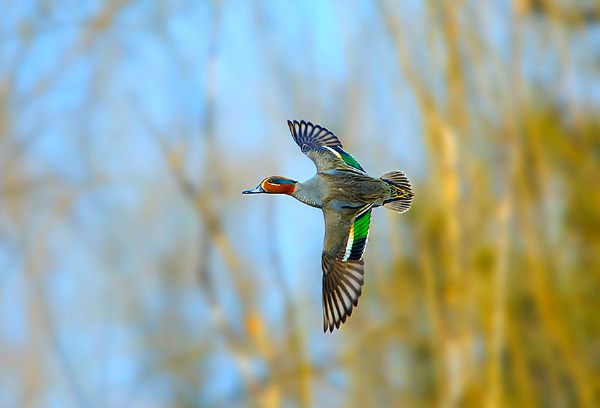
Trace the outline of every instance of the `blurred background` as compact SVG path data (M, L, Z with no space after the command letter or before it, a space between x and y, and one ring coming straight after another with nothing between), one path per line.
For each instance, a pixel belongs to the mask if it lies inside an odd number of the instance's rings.
M436 1L393 0L309 1L129 1L7 1L2 2L0 25L0 407L599 407L600 395L600 8L594 0ZM322 213L285 196L241 196L271 174L305 181L316 171L290 137L286 119L306 119L329 128L372 176L403 169L411 181L416 195L412 209L402 216L382 209L374 212L366 255L366 282L358 308L338 332L322 334L321 255L324 230Z

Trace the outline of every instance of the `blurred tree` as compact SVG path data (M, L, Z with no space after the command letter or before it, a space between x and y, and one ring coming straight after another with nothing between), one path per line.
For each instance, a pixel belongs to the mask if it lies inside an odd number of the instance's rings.
M289 4L273 1L162 1L150 3L116 0L103 3L16 3L3 5L0 33L0 354L0 406L285 406L600 407L600 89L598 25L600 9L595 2L517 1L392 2L388 0ZM287 118L309 119L331 129L374 176L396 167L407 172L416 192L414 207L403 217L382 213L373 216L365 290L357 310L339 333L321 334L320 281L321 215L284 199L245 201L239 193L268 173L308 178L314 169L292 142L284 122Z

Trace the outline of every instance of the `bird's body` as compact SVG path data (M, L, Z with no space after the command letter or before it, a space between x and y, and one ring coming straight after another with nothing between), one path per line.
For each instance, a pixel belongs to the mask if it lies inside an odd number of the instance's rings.
M374 203L376 207L382 205L382 202L391 195L391 189L389 185L381 179L342 170L331 170L327 172L318 172L315 176L303 183L297 183L295 190L292 196L304 203L317 208L339 211L343 206L350 206L354 207L369 203Z
M353 157L343 150L338 138L326 129L308 122L288 122L293 138L307 156L312 159L317 167L317 175L302 183L283 177L274 176L266 179L254 190L247 190L243 193L270 193L287 194L310 206L322 209L325 220L325 237L322 258L324 331L336 329L351 315L353 306L357 306L359 297L362 291L364 268L363 255L367 243L371 211L375 207L382 206L398 212L407 211L410 207L413 195L409 182L401 171L393 171L379 178L370 177Z

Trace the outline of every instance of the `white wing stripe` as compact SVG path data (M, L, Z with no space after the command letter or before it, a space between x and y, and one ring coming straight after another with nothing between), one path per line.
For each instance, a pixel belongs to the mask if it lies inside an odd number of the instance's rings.
M336 151L330 147L328 146L322 146L332 152L337 158L338 156L338 158L343 160L341 155Z
M353 243L354 239L354 231L353 224L350 229L349 235L345 252L344 256L342 260L343 261L347 261L351 253Z

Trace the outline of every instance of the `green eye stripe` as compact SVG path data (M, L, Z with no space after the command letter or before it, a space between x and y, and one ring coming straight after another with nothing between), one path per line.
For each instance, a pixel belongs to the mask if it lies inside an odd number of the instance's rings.
M276 177L272 177L267 180L268 183L275 184L288 184L292 185L295 184L293 180L291 180L283 178Z

